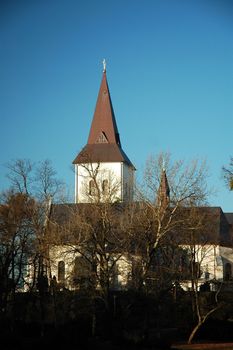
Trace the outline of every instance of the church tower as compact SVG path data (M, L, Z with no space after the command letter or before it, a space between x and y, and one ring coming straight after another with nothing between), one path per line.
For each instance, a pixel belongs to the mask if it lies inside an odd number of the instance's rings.
M133 198L133 193L134 173L135 169L133 165L122 149L118 130L110 95L106 74L106 66L104 60L104 67L102 79L97 100L94 114L89 134L88 140L86 145L77 156L73 162L75 166L75 203L84 203L103 202L107 201L112 202L118 201L123 202L131 201Z

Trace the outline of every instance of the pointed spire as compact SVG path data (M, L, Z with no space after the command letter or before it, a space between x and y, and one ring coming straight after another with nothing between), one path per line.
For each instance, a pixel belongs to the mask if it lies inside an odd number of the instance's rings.
M169 205L170 199L170 190L166 174L166 171L164 165L163 166L162 172L161 174L160 185L159 187L157 200L160 207L165 208Z
M93 162L124 162L135 170L134 166L124 152L121 146L120 137L117 126L113 108L106 75L106 61L103 59L103 73L93 118L87 143L86 145L73 161L74 164Z
M116 144L121 147L120 138L112 105L106 74L106 62L104 59L103 64L103 75L100 87L96 105L87 144L92 144L105 143Z

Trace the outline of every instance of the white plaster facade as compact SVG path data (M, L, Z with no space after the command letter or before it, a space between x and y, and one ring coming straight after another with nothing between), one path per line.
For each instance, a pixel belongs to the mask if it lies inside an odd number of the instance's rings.
M71 290L77 288L73 286L72 281L74 277L75 261L77 257L81 258L82 256L79 252L78 254L76 247L71 245L52 245L49 250L50 268L51 276L56 278L57 282L62 284L62 286ZM127 254L118 256L116 253L109 261L109 269L113 264L114 266L110 283L111 289L116 290L120 290L127 289L130 278L131 280L132 270L132 266L130 261L127 256ZM64 266L64 275L61 281L59 277L59 263L63 262ZM97 265L97 275L100 274L99 268Z
M186 245L182 246L188 257L194 253L195 256L194 261L200 266L200 275L198 281L198 288L206 282L210 282L210 288L214 290L215 286L215 282L231 281L233 277L232 275L233 267L233 249L229 247L224 247L219 245L208 244L204 245L196 245L192 247ZM52 245L49 250L50 270L52 276L56 276L56 280L60 283L59 276L59 263L64 262L64 269L63 286L69 289L76 289L72 284L72 280L74 276L74 271L75 261L77 257L82 257L75 245ZM132 280L132 258L126 253L121 255L114 254L109 261L109 267L114 266L110 283L111 290L122 290L127 289L130 287ZM191 289L192 284L191 279L187 279L181 277L181 287L185 290ZM97 275L99 272L99 268L97 265Z
M64 287L68 287L71 288L70 280L72 275L75 258L76 256L80 256L80 254L75 253L75 246L58 245L54 245L50 247L49 252L50 268L51 276L55 276L57 281L60 282L59 277L59 264L60 262L64 262L64 278L62 282L64 283Z
M75 164L75 203L91 203L96 201L96 197L91 193L90 186L90 182L94 180L97 184L99 190L100 196L100 202L108 201L113 202L118 201L122 202L129 201L133 200L134 173L134 168L130 166L123 162L103 162L99 163ZM106 180L107 187L107 191L103 189L103 184Z
M219 282L228 281L232 279L233 263L233 249L230 247L226 247L218 245L208 244L203 245L195 245L195 247L183 246L182 248L187 251L188 255L194 253L195 256L194 261L199 265L200 269L200 274L198 282L199 287L204 283L214 281ZM191 280L183 280L181 286L186 290L191 289ZM214 286L211 287L214 288Z

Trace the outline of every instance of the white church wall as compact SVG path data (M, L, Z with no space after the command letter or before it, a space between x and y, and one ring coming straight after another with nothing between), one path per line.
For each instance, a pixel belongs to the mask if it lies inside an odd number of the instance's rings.
M50 263L51 273L52 277L56 277L57 282L59 283L63 282L64 287L71 289L75 288L72 283L73 274L75 263L76 257L82 256L76 252L75 246L55 245L50 248L49 257L50 255ZM116 253L109 261L109 267L114 266L114 267L110 283L111 289L115 290L119 290L126 289L128 285L129 276L131 275L132 266L131 262L127 257L127 255L123 255L119 257ZM60 261L64 262L65 272L64 281L59 281L58 267ZM99 268L97 265L97 273L100 273ZM115 261L114 265L113 265L114 259ZM98 284L96 288L99 288Z
M50 261L51 277L55 276L58 283L59 282L63 282L65 287L70 288L70 284L71 278L73 271L75 258L81 255L76 252L75 251L75 246L57 245L53 245L55 246L51 246L49 252ZM59 262L64 262L64 281L59 281L59 276L58 270Z
M206 282L210 282L210 286L214 291L215 285L212 281L223 282L224 280L224 264L227 262L233 264L233 252L231 248L212 245L195 245L195 260L200 266L200 275L198 281L198 288ZM60 282L58 276L58 268L59 262L64 261L65 267L64 286L70 289L76 288L72 285L72 281L75 261L76 257L82 256L76 252L75 246L66 246L52 246L50 249L51 271L51 275L56 277L57 281ZM109 262L109 268L115 259L115 262L110 285L112 290L122 290L128 288L132 277L132 259L129 258L127 254L124 254L119 257L117 254L112 256L112 258ZM181 285L184 290L190 290L192 285L191 280L182 280ZM188 246L182 246L187 252L191 248ZM97 268L97 274L98 272L98 266Z
M132 263L131 262L128 258L127 255L122 255L116 262L116 266L114 278L113 277L112 289L117 290L127 289L129 280L129 276L131 276L132 267Z
M200 275L198 280L198 284L199 288L206 282L211 281L215 281L222 282L224 278L224 268L222 252L220 245L205 244L207 245L203 245L187 246L183 246L184 249L191 254L191 249L195 254L195 262L199 265L200 269ZM181 284L184 290L189 290L191 287L191 280L184 280Z
M226 247L220 246L220 254L222 257L223 269L224 279L227 280L232 280L233 278L233 249L230 247Z
M102 186L104 180L108 180L109 190L109 198L107 198L102 194L102 201L110 199L110 201L123 201L126 187L127 187L128 195L132 196L133 186L133 172L130 167L123 163L117 162L103 162L105 163L100 163L80 164L76 165L75 174L75 203L89 203L95 201L94 197L90 195L89 188L89 181L95 178L98 184L98 187L102 193Z

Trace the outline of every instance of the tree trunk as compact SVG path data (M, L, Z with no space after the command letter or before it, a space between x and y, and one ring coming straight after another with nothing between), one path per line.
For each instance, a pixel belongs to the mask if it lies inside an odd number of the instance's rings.
M191 344L194 337L201 326L203 322L201 321L199 321L192 331L190 335L188 340L188 344Z

